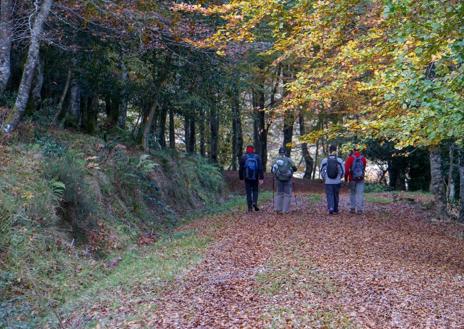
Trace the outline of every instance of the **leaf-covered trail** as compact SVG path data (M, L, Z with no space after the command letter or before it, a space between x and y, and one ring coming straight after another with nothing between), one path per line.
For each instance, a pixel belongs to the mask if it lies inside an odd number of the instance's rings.
M190 225L201 234L212 235L215 242L209 247L204 259L188 273L179 277L151 301L157 308L137 320L120 320L112 322L110 327L119 328L305 328L310 327L359 328L464 328L464 241L457 236L462 227L432 223L423 219L426 214L409 205L396 203L385 205L368 204L368 208L364 215L352 215L347 212L346 197L342 201L344 210L337 216L327 216L323 204L306 202L288 216L275 215L269 208L252 214L236 213L196 222Z

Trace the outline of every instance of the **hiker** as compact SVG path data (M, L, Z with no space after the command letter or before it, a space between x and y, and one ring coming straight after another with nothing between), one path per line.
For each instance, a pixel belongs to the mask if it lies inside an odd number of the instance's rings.
M350 194L350 212L355 213L362 214L364 210L364 182L365 170L367 162L364 156L355 148L352 155L348 156L345 163L345 181L349 182Z
M321 161L321 175L324 181L327 201L327 205L329 214L338 214L339 210L339 193L341 185L341 180L344 176L345 173L343 160L336 155L337 148L334 144L329 147L329 156Z
M272 172L274 176L277 181L277 193L276 197L274 201L275 211L278 213L288 213L290 208L292 188L291 177L292 179L293 174L297 169L294 163L290 158L285 155L286 151L284 147L279 148L279 156L275 160L272 167Z
M244 180L247 198L248 212L250 212L254 209L256 211L260 211L257 204L258 200L259 184L262 184L264 179L263 167L261 157L255 153L255 148L251 145L246 146L246 154L242 156L241 161L240 159L239 176L240 180Z

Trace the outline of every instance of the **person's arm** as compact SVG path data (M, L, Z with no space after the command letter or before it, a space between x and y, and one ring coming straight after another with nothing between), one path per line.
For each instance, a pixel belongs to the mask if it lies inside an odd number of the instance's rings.
M327 159L323 159L321 163L320 170L320 177L325 180L326 178L326 173Z
M338 162L340 166L341 170L340 179L344 177L345 176L345 172L344 163L342 159L340 158L338 158Z
M351 165L353 160L351 156L349 156L346 161L345 164L345 174L344 172L345 177L345 181L349 181L349 177Z
M295 164L291 158L290 160L291 167L294 173L295 172L298 170Z

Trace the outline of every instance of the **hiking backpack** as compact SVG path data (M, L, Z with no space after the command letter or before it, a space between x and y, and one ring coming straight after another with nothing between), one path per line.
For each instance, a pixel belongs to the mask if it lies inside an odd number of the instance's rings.
M326 171L328 178L332 179L336 179L338 177L339 173L339 164L336 157L334 156L329 156L327 162L327 166Z
M288 158L284 157L280 157L282 158L277 159L274 165L273 166L273 171L276 177L279 181L286 181L290 180L293 174L293 172L291 164Z
M257 157L253 154L248 154L244 164L245 178L245 179L250 180L257 180L258 176L258 162Z
M362 155L358 156L355 156L351 167L352 180L355 181L360 181L364 179L364 175L365 171L364 164L362 160L363 159Z

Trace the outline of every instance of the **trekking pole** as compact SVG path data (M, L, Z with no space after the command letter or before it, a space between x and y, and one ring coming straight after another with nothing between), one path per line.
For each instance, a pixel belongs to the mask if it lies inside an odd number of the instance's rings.
M296 194L295 188L294 181L292 181L292 186L295 202L295 204L298 208L298 204Z
M272 187L272 202L273 200L272 205L273 209L275 209L274 198L274 191L275 187L274 186L275 177L273 174Z

